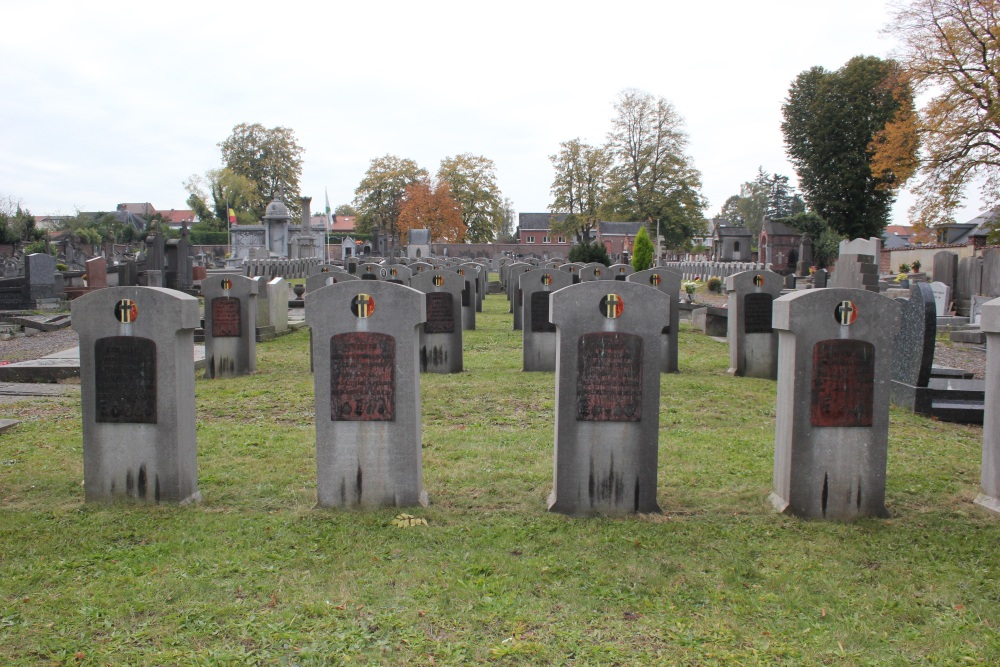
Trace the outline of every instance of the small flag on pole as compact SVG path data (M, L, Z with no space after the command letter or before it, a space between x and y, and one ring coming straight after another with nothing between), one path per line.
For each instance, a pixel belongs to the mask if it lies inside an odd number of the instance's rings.
M228 209L228 213L229 223L232 224L236 224L237 221L235 211L231 208Z

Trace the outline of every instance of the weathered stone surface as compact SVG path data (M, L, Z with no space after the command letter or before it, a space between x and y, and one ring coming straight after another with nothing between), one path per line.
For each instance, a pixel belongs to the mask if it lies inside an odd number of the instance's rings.
M344 281L319 288L306 299L306 318L312 330L312 348L316 410L317 475L318 506L327 507L427 505L427 496L423 489L420 428L419 327L425 320L425 295L417 290L386 281Z
M420 273L411 278L411 287L425 294L426 321L420 328L420 368L422 372L445 373L460 373L463 369L463 316L462 299L463 289L466 285L465 277L452 271L435 270Z
M660 511L656 501L661 330L669 324L669 299L665 294L647 286L626 281L586 281L551 293L551 321L558 327L554 485L548 509L569 514L651 512Z
M214 275L202 282L202 290L205 300L205 327L206 369L205 378L233 377L253 373L256 369L256 334L257 312L256 299L260 282L255 279L233 274ZM286 327L287 323L287 308L286 304Z
M779 330L779 357L773 493L771 499L777 509L803 517L847 520L864 516L886 516L884 503L888 432L889 383L891 376L891 345L900 320L900 305L887 297L866 290L829 288L821 290L806 290L783 296L774 301L773 326Z
M523 371L553 372L556 367L556 345L557 339L556 326L550 322L550 294L572 284L572 275L552 268L531 270L520 275L519 282L522 298L521 318L522 324Z
M764 270L742 272L726 278L726 289L728 297L727 339L730 355L730 366L728 372L733 375L771 379L777 379L778 345L778 334L772 326L773 301L782 294L782 277L776 273Z
M83 425L85 495L88 501L107 501L122 498L150 501L186 501L198 499L195 420L193 332L199 321L198 299L170 289L137 287L114 287L90 292L72 302L73 328L79 334Z
M680 274L666 268L656 267L628 275L626 281L650 286L664 293L669 299L669 318L670 324L664 328L661 334L661 372L668 373L679 373L678 336L678 330L680 318L679 300L682 278Z

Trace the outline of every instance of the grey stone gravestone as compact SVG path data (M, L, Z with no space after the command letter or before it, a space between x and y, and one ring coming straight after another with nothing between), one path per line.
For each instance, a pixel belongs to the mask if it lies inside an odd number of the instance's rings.
M288 317L289 285L283 278L278 277L259 285L266 290L268 303L269 317L276 334L280 335L287 331L289 327Z
M572 285L572 275L552 268L546 269L535 269L521 274L519 280L522 297L521 319L522 325L523 370L530 372L535 371L550 372L556 369L556 326L550 322L550 293Z
M460 265L473 271L476 277L476 312L483 312L483 301L488 290L487 271L485 267L477 262L465 262Z
M974 325L979 325L981 322L981 312L982 306L991 301L993 297L977 295L973 295L971 301L971 307L969 324Z
M951 302L951 289L943 283L937 282L931 282L930 286L933 292L936 308L937 316L942 317L949 315Z
M519 287L519 278L521 274L535 268L531 265L523 262L514 264L507 266L507 297L510 303L510 308L508 312L513 313L521 307L522 298L518 291Z
M622 281L626 280L628 276L635 272L632 266L628 264L620 264L612 264L608 269L611 275L611 279Z
M478 300L477 294L478 290L478 274L472 269L463 265L457 265L446 268L449 272L453 272L460 277L463 286L461 294L462 325L464 330L475 330L476 326L476 307Z
M981 326L987 337L987 356L985 376L985 398L983 430L981 481L981 492L975 500L976 504L994 513L1000 514L1000 299L994 299L982 307Z
M85 495L88 501L107 501L124 498L152 501L198 501L193 331L199 323L198 298L162 288L120 287L92 291L71 302L72 325L79 337Z
M890 390L890 399L893 404L920 414L930 414L933 396L929 385L934 356L937 318L934 296L930 286L926 283L915 283L910 286L908 298L897 298L900 308L900 324L892 348L892 380Z
M579 272L585 265L581 263L567 263L560 265L559 270L569 272L573 277L574 284L580 282Z
M425 321L425 295L415 289L385 281L346 282L320 287L306 299L306 318L312 330L312 352L315 363L315 379L318 506L325 507L427 505L422 479L419 361L419 325Z
M826 269L818 269L812 273L813 283L813 288L819 289L822 288L826 288L828 283L828 273Z
M568 514L650 512L659 512L656 497L660 382L660 338L663 327L669 324L669 298L657 289L630 282L586 281L551 293L551 321L557 326L556 401L554 487L549 499L549 510Z
M958 271L958 255L950 251L940 251L933 254L932 265L932 277L934 281L941 282L947 285L954 290L956 286L956 282Z
M580 281L609 280L613 280L614 276L608 267L600 263L589 263L579 270Z
M425 295L426 322L420 327L419 348L420 368L422 372L445 373L460 373L463 369L463 297L464 277L451 270L425 271L412 278L410 286Z
M206 378L233 377L253 373L256 369L256 333L257 311L256 299L260 283L255 279L233 274L208 276L202 283L205 307L205 340Z
M778 347L778 333L772 327L773 301L781 295L783 280L779 274L769 271L746 271L729 276L726 280L728 304L727 338L730 355L730 375L772 379L777 379Z
M357 280L361 279L356 275L349 274L345 272L329 272L327 273L319 273L311 275L306 278L306 294L310 294L314 291L324 286Z
M387 267L388 271L387 281L409 286L413 273L413 272L408 266L401 264L392 264Z
M887 516L884 506L888 432L889 383L891 376L891 343L899 324L900 306L894 300L869 290L830 288L822 290L804 290L774 300L773 325L780 332L773 492L770 499L778 510L807 518L848 519Z
M631 274L627 277L627 281L650 286L666 294L669 299L669 316L670 324L661 331L661 372L670 373L679 373L678 336L678 330L680 318L679 300L682 278L679 274L665 268L658 267Z

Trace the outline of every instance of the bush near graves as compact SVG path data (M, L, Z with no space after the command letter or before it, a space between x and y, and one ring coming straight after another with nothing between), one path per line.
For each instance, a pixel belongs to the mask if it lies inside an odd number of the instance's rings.
M569 254L569 262L587 263L596 262L602 263L606 266L610 266L611 263L607 253L607 249L603 244L594 242L589 242L576 245L571 248Z
M651 267L654 251L653 244L648 235L645 226L641 226L635 238L633 248L633 256L631 262L632 267L636 271L643 271Z

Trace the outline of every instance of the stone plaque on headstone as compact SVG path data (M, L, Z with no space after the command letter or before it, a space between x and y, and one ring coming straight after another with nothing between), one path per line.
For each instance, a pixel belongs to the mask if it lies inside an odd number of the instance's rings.
M122 423L157 424L157 406L156 345L151 339L126 336L106 336L94 342L96 413L96 421L100 423Z
M782 292L782 277L776 273L764 270L752 270L737 273L726 278L726 287L728 298L727 341L729 345L730 361L729 373L740 376L776 379L778 370L778 333L772 329L773 302Z
M884 502L888 436L889 381L891 376L891 349L900 318L900 305L893 299L867 290L838 288L804 290L774 300L773 326L780 332L777 406L776 411L774 478L771 500L777 509L803 517L846 520L864 516L886 516Z
M224 274L207 277L202 283L202 291L205 301L205 338L206 378L233 377L253 373L256 369L256 334L257 312L256 298L262 281L235 274Z
M395 417L395 340L392 336L380 333L350 332L334 335L330 341L330 418L334 421L393 421Z
M108 501L125 498L149 501L185 501L198 500L196 447L193 332L199 321L198 298L168 289L136 287L114 287L88 292L71 302L72 326L79 336L85 494L88 501Z
M554 485L548 509L569 514L657 512L656 487L660 390L660 338L662 329L669 324L669 299L663 292L634 282L586 281L551 293L551 321L558 327Z
M422 479L418 353L418 329L425 319L425 295L414 289L386 281L368 281L346 281L318 288L305 299L306 319L312 331L316 412L317 478L318 506L326 507L427 505Z
M596 332L582 335L578 338L577 363L578 370L577 385L577 420L584 421L639 422L642 416L643 338L633 334L613 332Z
M680 274L662 267L657 267L628 275L626 280L632 282L653 287L667 295L669 299L670 319L670 325L663 328L661 338L661 372L675 373L679 372L678 346L678 330L680 318L679 295L681 288L682 278Z
M411 287L425 294L426 322L420 328L419 344L420 366L422 372L457 373L463 370L463 309L461 305L461 293L465 283L464 276L448 270L434 270L420 273L411 278Z
M821 427L870 427L872 423L874 380L874 347L870 342L855 340L826 340L816 344L813 350L813 359L811 403L811 425Z
M522 293L521 319L524 320L522 328L522 370L527 371L554 371L556 362L556 326L550 322L550 294L572 284L572 274L550 269L534 269L519 275L519 286Z

